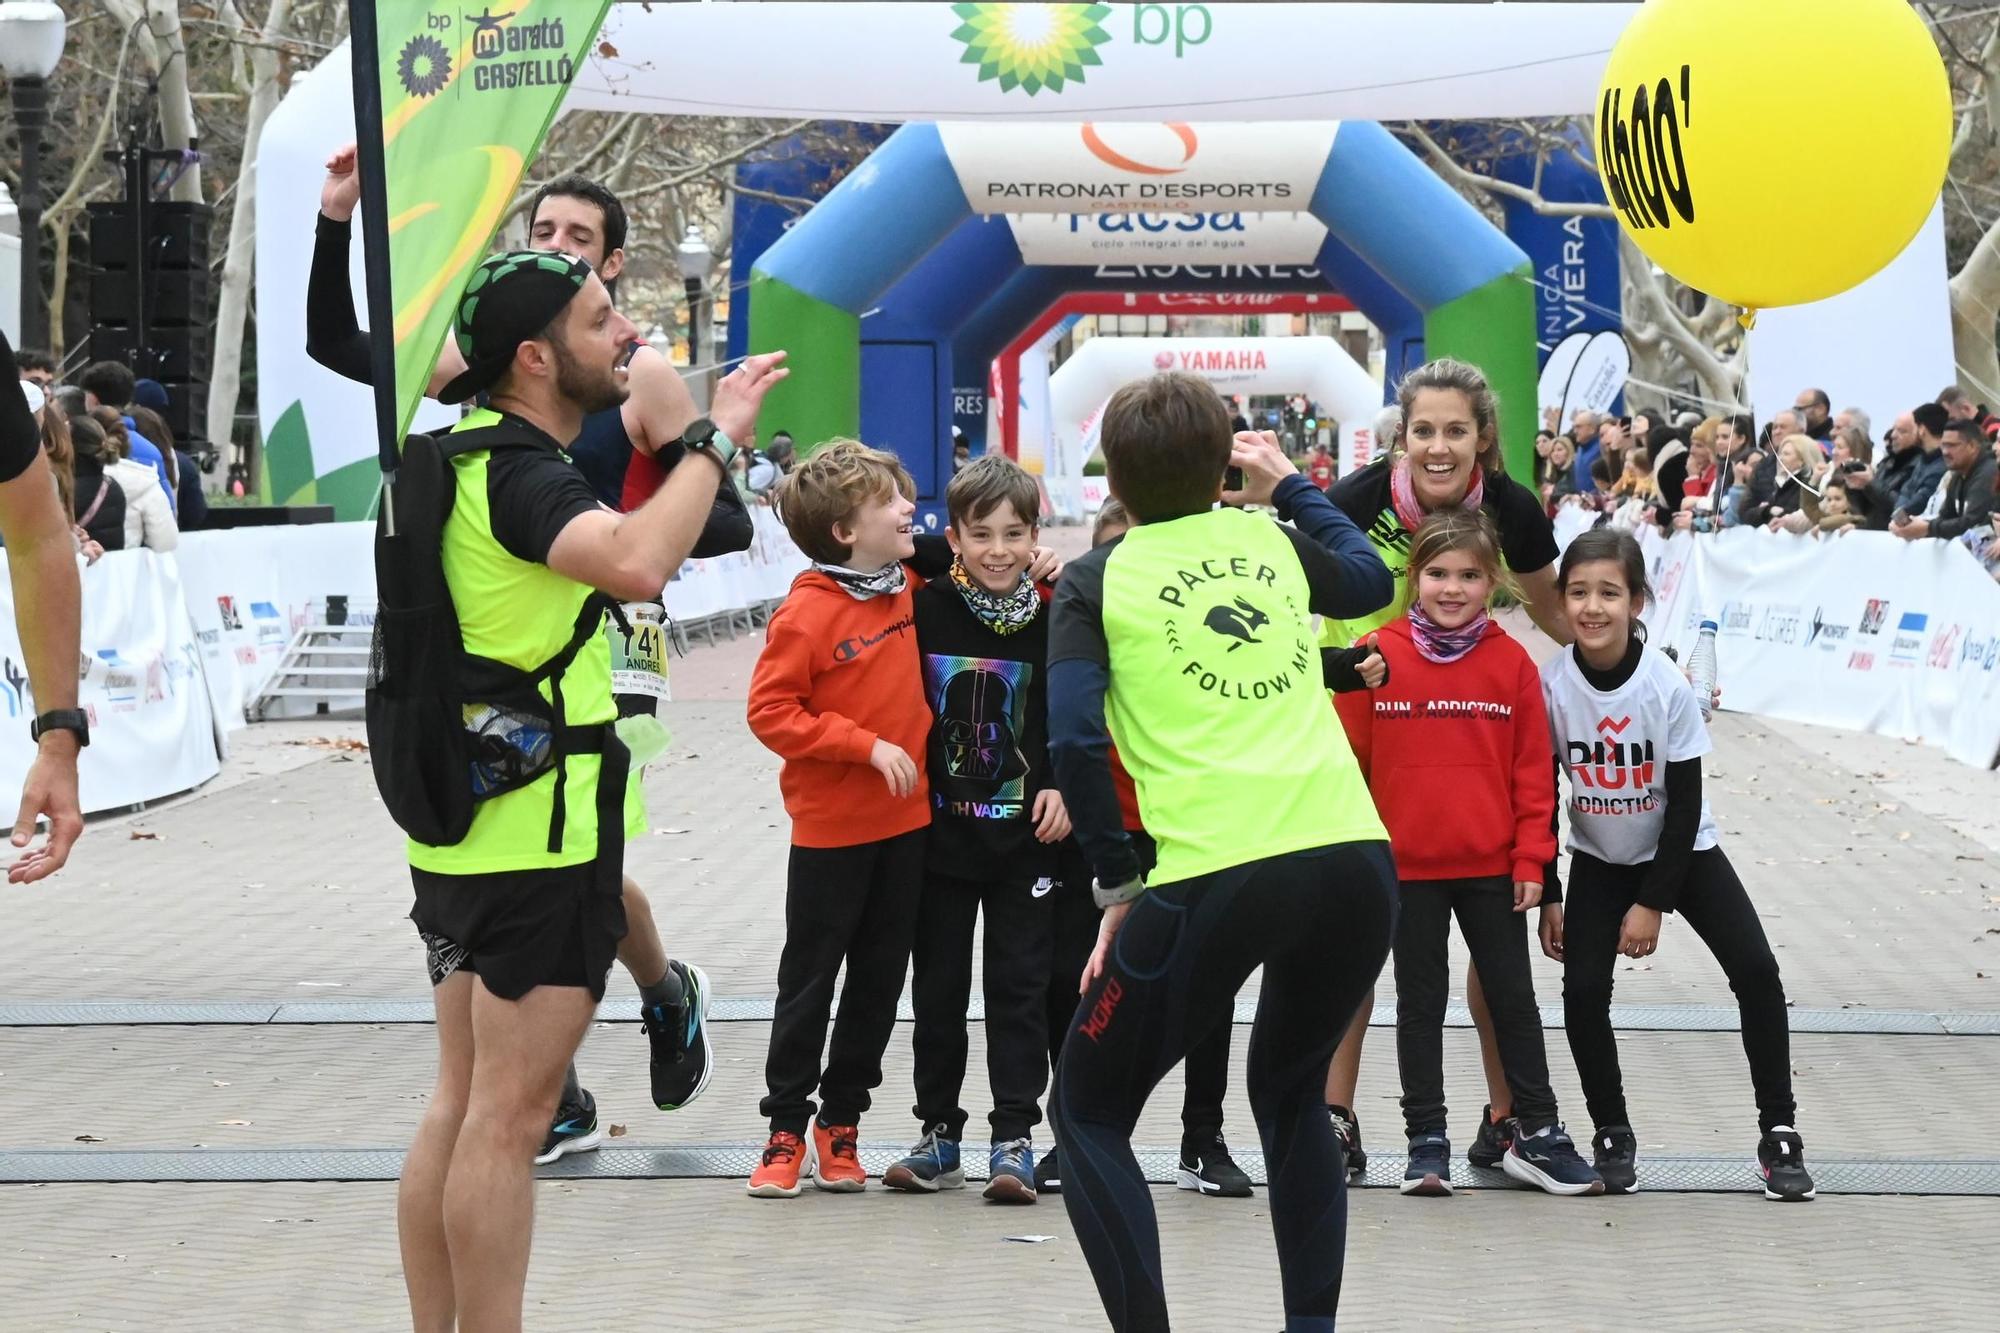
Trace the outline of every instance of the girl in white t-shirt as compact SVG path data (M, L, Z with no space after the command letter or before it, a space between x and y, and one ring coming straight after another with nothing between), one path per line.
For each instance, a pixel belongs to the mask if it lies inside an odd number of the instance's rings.
M1712 748L1695 696L1679 670L1662 654L1646 649L1638 616L1650 594L1641 549L1628 532L1606 527L1578 535L1563 556L1558 578L1574 645L1541 668L1556 760L1568 777L1571 870L1563 920L1545 948L1563 961L1567 1034L1593 1120L1595 1165L1610 1193L1636 1190L1635 1143L1609 1011L1617 957L1646 958L1657 950L1664 912L1678 912L1717 959L1738 999L1742 1032L1763 1130L1756 1169L1770 1200L1813 1199L1815 1186L1805 1168L1790 1075L1787 1005L1778 967L1756 912L1725 854L1701 788L1700 758Z

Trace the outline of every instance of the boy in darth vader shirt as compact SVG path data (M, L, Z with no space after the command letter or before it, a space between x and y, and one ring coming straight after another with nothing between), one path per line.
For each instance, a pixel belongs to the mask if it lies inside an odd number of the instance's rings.
M1028 1204L1036 1201L1032 1136L1047 1078L1045 997L1050 950L1050 848L1069 835L1068 819L1051 777L1046 751L1047 593L1027 573L1038 530L1039 491L1033 478L1007 458L989 455L963 467L947 488L948 535L956 555L949 578L932 581L914 595L914 617L926 699L934 716L926 747L932 816L913 956L915 1114L923 1128L920 1140L883 1178L886 1187L919 1194L964 1186L959 1147L968 1116L960 1103L968 1056L967 1010L971 986L975 921L985 910L984 993L992 1102L988 1200Z

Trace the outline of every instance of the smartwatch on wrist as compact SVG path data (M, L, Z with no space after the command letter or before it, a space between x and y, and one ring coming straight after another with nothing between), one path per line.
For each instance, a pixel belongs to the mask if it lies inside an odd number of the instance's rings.
M1093 898L1097 908L1104 909L1133 901L1147 889L1143 875L1135 875L1129 880L1119 884L1107 885L1101 880L1093 880Z
M690 452L699 452L711 457L726 475L737 451L736 447L711 419L702 416L689 423L680 438L681 445Z
M37 743L43 735L51 731L66 730L75 734L80 749L89 745L88 715L82 708L45 711L32 721L30 729L31 740Z

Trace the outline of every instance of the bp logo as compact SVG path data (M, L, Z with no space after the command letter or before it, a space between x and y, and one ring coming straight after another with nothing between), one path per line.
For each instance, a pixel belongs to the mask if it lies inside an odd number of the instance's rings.
M427 34L414 35L404 46L397 64L398 79L410 97L429 98L441 90L449 80L451 73L451 58L443 44L436 38Z
M1002 93L1020 88L1032 97L1044 89L1060 94L1068 83L1085 83L1086 69L1103 63L1096 49L1110 39L1100 22L1112 14L1108 4L1022 4L979 2L953 4L953 12L963 22L950 36L966 47L960 63L978 65L980 82L997 80Z

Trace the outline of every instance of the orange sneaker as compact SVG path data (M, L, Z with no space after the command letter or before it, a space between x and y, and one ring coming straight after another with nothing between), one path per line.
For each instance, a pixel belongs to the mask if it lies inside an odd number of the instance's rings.
M826 1126L815 1117L812 1126L814 1182L820 1190L835 1192L859 1192L865 1190L867 1176L858 1158L858 1125Z
M761 1155L760 1163L749 1180L747 1191L750 1196L762 1198L796 1198L801 1192L801 1171L807 1164L808 1148L799 1135L786 1131L777 1131L772 1133Z

